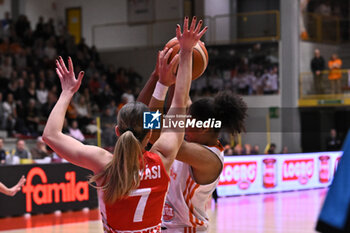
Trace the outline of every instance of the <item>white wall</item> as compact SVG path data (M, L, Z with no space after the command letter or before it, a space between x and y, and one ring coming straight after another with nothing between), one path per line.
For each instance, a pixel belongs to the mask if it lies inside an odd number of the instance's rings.
M4 17L5 12L11 12L11 0L4 0L4 2L1 6L0 4L0 19L3 19Z
M55 0L29 0L25 1L21 1L20 4L23 4L20 8L21 11L25 11L23 12L27 17L31 24L31 28L34 30L40 16L43 16L45 21L49 18L57 19L57 15L58 13L54 6L57 5L57 4Z
M100 52L101 60L106 64L112 64L118 67L122 66L127 68L131 67L144 78L144 82L146 82L149 76L153 70L156 62L158 50L162 48L158 47L156 48L132 49L116 51L104 52Z
M99 1L95 0L78 0L74 1L64 0L59 2L59 9L58 9L60 18L64 19L65 15L65 8L81 6L82 10L82 20L83 24L82 33L85 38L87 43L91 45L93 42L93 35L95 44L99 50L105 50L116 49L139 46L154 45L165 43L167 40L175 35L175 26L178 22L177 20L172 22L157 24L153 27L143 24L130 26L126 24L127 20L127 0L120 1L110 0ZM173 19L182 18L182 0L155 0L155 16L156 20ZM94 32L93 31L94 25L96 28Z
M127 0L102 0L104 1L93 0L22 0L23 11L28 17L32 23L32 27L34 28L40 14L46 18L51 17L65 22L65 17L66 9L72 7L81 7L82 11L82 34L86 41L90 45L95 44L99 50L121 49L130 47L155 46L166 43L169 39L175 36L175 24L181 23L183 15L183 0L155 0L155 16L156 20L163 20L176 19L172 21L157 23L153 25L144 25L130 26L126 24L127 20ZM229 27L231 18L227 17L222 18L217 18L211 26L207 36L210 34L215 35L216 39L220 41L228 41L230 38L230 32ZM221 0L219 1L205 0L204 5L204 15L208 16L223 15L230 14L230 0ZM208 25L208 21L204 22Z
M242 134L242 143L245 144L259 145L261 153L267 145L267 125L266 118L269 114L269 107L276 107L281 108L281 95L270 95L268 96L246 96L242 99L247 103L248 109L248 117L246 121L246 128L247 132ZM270 138L271 142L275 143L277 147L276 150L277 151L281 150L282 146L282 133L281 114L278 118L274 119L270 119Z
M209 30L213 30L215 31L209 33L213 33L214 37L210 38L212 39L216 38L215 39L219 41L229 41L230 39L230 22L231 18L227 16L228 17L219 17L214 20L212 26L211 24ZM223 0L217 1L209 0L205 0L204 3L204 15L207 16L213 17L219 15L226 15L230 14L230 0Z

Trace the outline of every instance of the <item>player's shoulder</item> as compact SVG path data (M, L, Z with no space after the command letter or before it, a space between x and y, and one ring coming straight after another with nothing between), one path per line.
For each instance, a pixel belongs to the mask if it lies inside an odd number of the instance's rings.
M149 151L145 151L143 155L144 155L145 160L149 162L160 163L162 163L162 161L159 155L156 153Z

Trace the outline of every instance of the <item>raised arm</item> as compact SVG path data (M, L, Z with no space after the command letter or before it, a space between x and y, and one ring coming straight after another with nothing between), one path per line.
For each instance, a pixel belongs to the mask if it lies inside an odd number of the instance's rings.
M175 71L178 65L179 61L179 56L177 53L172 59L168 65L168 60L170 56L172 53L173 49L171 49L165 48L164 50L160 52L158 58L158 62L157 62L159 69L159 80L158 82L163 85L166 89L175 84L176 78ZM157 110L162 113L163 113L164 107L164 100L166 92L161 96L157 96L157 98L156 99L153 95L152 97L149 104L149 108L153 111L157 111ZM161 131L159 130L152 130L152 135L150 141L152 144L159 138ZM153 92L155 90L152 90L152 94Z
M154 89L159 78L159 61L160 53L162 52L158 52L158 55L156 64L155 68L147 82L138 96L137 99L138 102L141 102L148 106L152 96Z
M179 62L179 66L176 81L174 95L171 106L167 114L177 116L176 119L177 122L185 121L186 108L192 77L192 58L193 48L206 31L207 27L200 31L202 24L201 20L196 27L196 17L193 18L190 28L188 28L188 17L186 17L184 21L184 26L183 33L181 33L181 29L179 25L177 25L176 35L180 45ZM160 136L151 149L151 151L161 155L165 168L169 170L184 139L184 135L185 127L171 127L169 128L163 128ZM157 87L165 87L158 82L155 90L153 96L157 99L159 91Z
M60 57L58 62L56 59L56 71L60 79L62 90L61 94L49 117L43 133L43 140L61 157L76 165L92 170L95 174L100 172L110 160L112 156L109 152L98 147L85 145L73 138L62 133L62 129L66 112L69 104L74 94L80 87L84 72L79 73L78 79L75 78L73 66L71 58L68 59L69 69L68 71L62 58Z

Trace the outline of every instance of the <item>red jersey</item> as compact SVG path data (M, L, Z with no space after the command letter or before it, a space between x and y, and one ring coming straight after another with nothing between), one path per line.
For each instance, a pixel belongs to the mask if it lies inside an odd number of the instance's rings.
M103 190L98 190L99 203L105 232L149 233L147 232L154 233L160 232L160 226L165 197L168 190L170 179L165 169L161 159L157 154L147 151L143 154L145 163L145 167L141 175L139 187L135 190L133 190L129 196L123 199L118 200L112 204L105 204L103 201Z

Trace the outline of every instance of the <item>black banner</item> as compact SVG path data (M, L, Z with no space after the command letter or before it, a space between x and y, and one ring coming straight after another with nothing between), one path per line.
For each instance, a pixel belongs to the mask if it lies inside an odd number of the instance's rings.
M26 213L36 214L41 213L50 213L59 210L63 211L74 210L78 210L86 207L95 209L98 205L96 189L88 185L87 178L92 172L68 163L62 163L58 164L47 164L0 166L0 181L8 187L14 186L23 174L27 180L21 191L19 191L13 198L0 193L0 217L22 215Z

